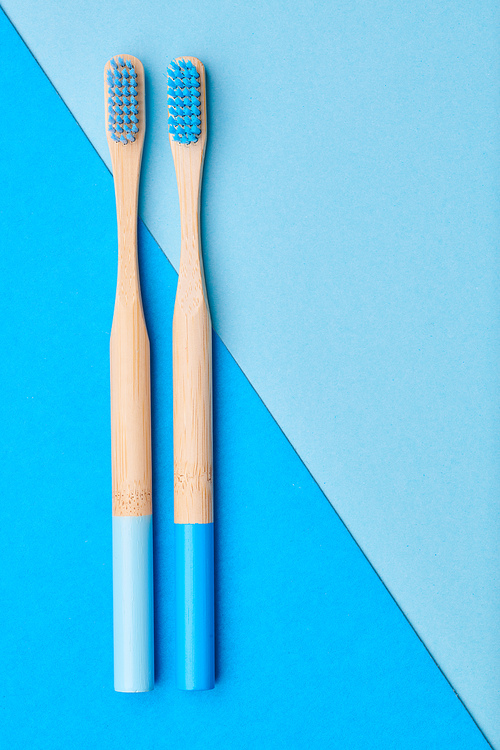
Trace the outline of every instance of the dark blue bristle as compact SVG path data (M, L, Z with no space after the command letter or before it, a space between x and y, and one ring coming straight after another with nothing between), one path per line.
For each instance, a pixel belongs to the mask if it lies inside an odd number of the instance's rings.
M133 133L139 133L138 103L137 94L138 77L136 70L129 60L120 57L110 60L110 66L107 70L106 75L108 86L108 109L109 115L108 119L110 136L113 141L125 144L136 141Z
M186 144L195 143L201 133L201 113L200 102L201 98L200 83L200 74L193 63L188 60L179 59L171 63L167 72L167 94L168 128L175 142Z

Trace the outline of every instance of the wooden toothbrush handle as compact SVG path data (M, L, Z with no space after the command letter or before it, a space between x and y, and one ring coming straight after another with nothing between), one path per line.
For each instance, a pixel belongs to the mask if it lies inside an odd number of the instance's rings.
M124 301L117 296L110 342L111 386L112 478L113 516L141 516L152 514L151 420L150 349L139 290L130 300Z
M210 316L204 295L200 295L195 305L191 294L189 303L183 299L182 290L183 285L180 279L173 320L173 415L174 437L174 521L178 524L204 524L213 522L212 496L213 474L212 439L212 329Z

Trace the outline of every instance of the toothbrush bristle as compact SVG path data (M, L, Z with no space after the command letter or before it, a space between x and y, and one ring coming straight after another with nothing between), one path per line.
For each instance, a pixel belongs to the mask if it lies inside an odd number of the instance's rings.
M139 132L139 114L137 94L137 73L131 62L120 57L110 60L111 67L107 69L108 99L108 129L112 140L126 145L135 141L135 134Z
M167 95L169 133L173 134L173 140L185 144L196 143L201 133L200 75L191 61L180 59L171 63L168 69L168 84Z

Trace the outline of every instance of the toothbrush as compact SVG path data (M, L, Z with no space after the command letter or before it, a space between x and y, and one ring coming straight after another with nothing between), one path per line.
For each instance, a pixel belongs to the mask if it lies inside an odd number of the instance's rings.
M169 136L176 173L179 194L181 225L181 251L179 277L173 316L173 412L174 434L174 509L176 574L176 670L178 688L186 690L206 690L214 687L214 543L212 497L212 329L204 278L199 225L199 202L207 132L206 107L205 68L196 57L175 58L168 70L168 112Z
M114 663L114 688L121 692L145 692L154 688L153 642L152 499L150 373L150 349L141 300L137 251L137 216L140 170L145 130L144 70L140 60L128 54L112 58L105 66L105 101L108 143L112 162L116 201L118 236L118 267L116 297L110 343L112 470L113 583Z

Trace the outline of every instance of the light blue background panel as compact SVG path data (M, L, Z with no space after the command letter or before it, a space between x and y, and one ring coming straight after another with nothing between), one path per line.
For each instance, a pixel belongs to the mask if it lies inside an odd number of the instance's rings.
M112 54L128 49L142 59L148 76L148 123L141 212L151 232L176 267L180 244L175 178L167 138L164 71L170 58L183 53L200 56L208 70L210 132L203 197L203 235L208 287L215 328L467 705L500 748L499 570L500 566L496 424L498 409L498 239L499 7L491 0L315 2L192 0L189 5L152 0L65 2L58 0L3 0L3 6L105 162L110 164L102 118L102 67Z
M155 541L156 690L132 696L113 692L109 388L109 339L116 271L116 236L112 177L6 18L0 14L5 110L0 179L1 297L2 479L3 494L0 512L1 595L3 607L0 645L2 741L8 749L109 748L286 748L341 747L347 750L414 750L420 748L483 750L488 744L280 429L217 336L214 345L214 394L216 505L216 600L217 686L212 692L192 695L176 690L174 679L174 564L171 451L171 328L176 274L142 223L139 234L143 296L152 354Z

